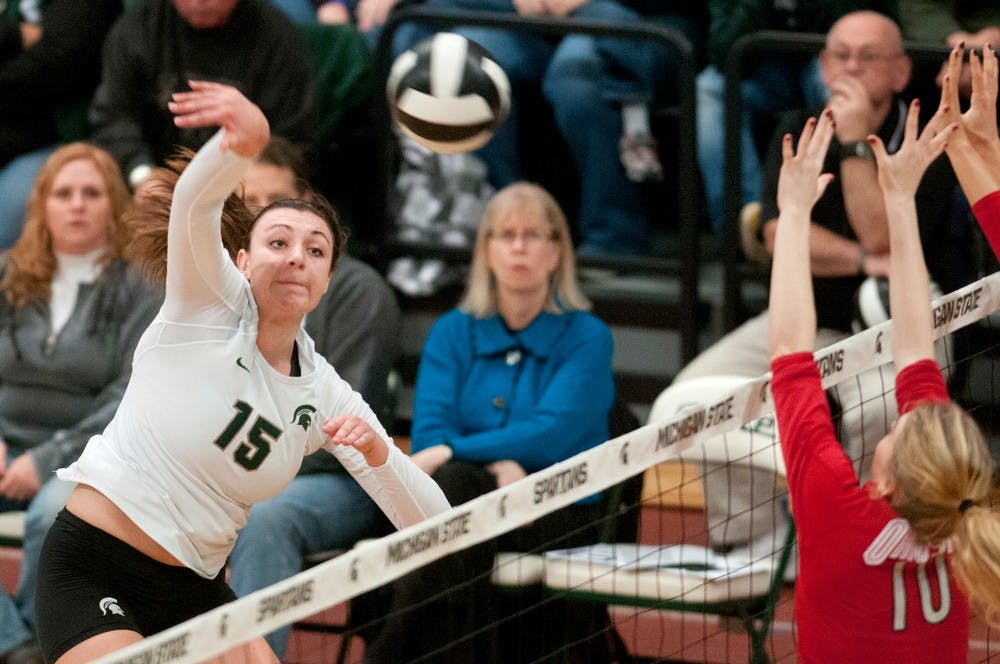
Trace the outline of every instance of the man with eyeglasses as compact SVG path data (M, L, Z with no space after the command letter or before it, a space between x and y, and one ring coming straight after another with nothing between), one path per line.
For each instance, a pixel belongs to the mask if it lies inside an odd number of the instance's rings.
M725 225L723 205L724 194L725 122L725 68L731 49L740 38L761 30L792 32L826 33L836 20L850 12L865 9L880 11L895 16L896 0L827 0L806 2L799 0L709 0L710 21L708 47L709 65L697 76L697 157L704 185L707 209L713 231L719 233ZM814 57L769 54L765 52L745 61L740 83L743 116L741 126L740 144L742 203L759 201L761 194L761 165L757 147L755 128L758 121L804 104L821 103L827 97Z
M850 336L855 292L868 276L888 277L888 228L873 155L865 139L870 133L879 135L891 153L901 144L908 104L899 97L910 80L911 61L904 51L900 31L891 19L873 11L849 12L832 25L819 58L820 72L830 95L825 105L788 113L773 136L764 169L763 199L763 244L772 253L778 214L776 199L783 135L792 134L794 144L808 117L818 118L825 108L831 109L837 126L823 169L836 177L813 208L810 248L818 322L817 349ZM769 555L782 540L785 515L780 512L784 490L775 486L775 477L765 471L729 466L723 469L706 468L705 497L711 544L719 550L758 557ZM856 465L856 472L863 481L867 479L874 444L883 436L885 423L896 419L893 402L881 398L886 385L893 385L894 375L884 367L836 386L830 393L842 412L840 437ZM699 377L722 375L756 377L768 371L768 314L767 310L737 328L692 361L676 378L673 384ZM946 291L961 284L949 283L940 269L949 240L944 232L950 214L955 178L946 159L940 159L929 167L915 199L930 272Z

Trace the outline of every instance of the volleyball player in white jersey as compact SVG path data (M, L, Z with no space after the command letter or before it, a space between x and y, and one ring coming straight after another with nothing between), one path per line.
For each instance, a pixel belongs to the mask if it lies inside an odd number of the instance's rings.
M344 237L333 210L298 201L277 202L259 213L234 264L219 238L223 205L269 137L269 126L261 111L231 86L191 81L192 92L175 94L170 106L179 127L222 126L222 130L200 150L177 181L169 214L166 292L163 307L138 344L130 383L118 412L103 434L92 438L79 461L58 473L62 479L79 483L43 546L37 607L39 638L47 661L85 663L236 598L223 579L223 566L253 503L276 495L296 474L303 456L323 448L336 456L399 528L449 508L440 488L395 447L367 405L316 352L300 323L325 292ZM219 658L223 661L277 661L262 637ZM336 518L337 505L330 505L330 518Z

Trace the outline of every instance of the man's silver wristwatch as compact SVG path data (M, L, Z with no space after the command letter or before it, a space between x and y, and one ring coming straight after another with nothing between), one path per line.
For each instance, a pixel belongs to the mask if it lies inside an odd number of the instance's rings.
M874 161L874 154L870 145L863 139L858 141L849 141L841 144L839 156L841 160L855 158L870 161Z

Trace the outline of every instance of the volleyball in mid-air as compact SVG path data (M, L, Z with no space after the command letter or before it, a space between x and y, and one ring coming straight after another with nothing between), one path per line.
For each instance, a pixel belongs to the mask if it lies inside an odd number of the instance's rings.
M855 293L853 304L852 332L856 333L889 320L891 316L889 293L889 280L884 277L869 277L864 280ZM942 291L936 282L930 281L930 295L932 299L942 296Z
M401 133L434 152L447 154L471 151L484 145L506 118L510 107L510 85L505 73L481 46L457 34L442 32L420 42L396 58L388 76L386 92L393 119Z
M853 304L852 332L856 333L889 320L890 316L888 279L881 277L869 277L864 280L855 293Z

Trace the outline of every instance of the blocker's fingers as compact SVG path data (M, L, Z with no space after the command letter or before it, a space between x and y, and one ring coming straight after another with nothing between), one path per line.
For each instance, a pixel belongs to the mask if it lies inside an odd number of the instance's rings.
M802 156L806 151L812 138L816 125L816 117L809 117L799 138L795 152L797 156Z
M942 89L939 107L939 111L944 112L948 111L957 112L959 100L958 99L958 82L960 78L962 65L962 58L964 50L963 46L964 42L958 45L950 52L947 64L947 70L942 82Z
M809 146L810 154L815 158L819 159L821 163L825 158L831 141L833 136L835 124L833 120L832 110L826 109L821 116Z
M929 162L934 160L943 152L947 145L947 141L958 128L957 123L951 123L943 130L931 137L928 143L928 148Z
M817 200L822 197L827 187L835 178L834 174L830 173L821 173L817 180L817 193L816 198Z
M885 163L888 158L888 155L883 142L877 135L868 135L867 141L872 150L876 160L879 170L885 169Z
M987 44L983 50L982 73L983 93L987 95L987 98L995 102L997 98L998 64L998 60L992 44Z
M970 53L969 61L971 84L971 92L974 97L980 93L982 89L983 82L982 78L984 65L982 60L981 60L974 51ZM984 53L988 49L984 48Z
M904 137L904 141L912 141L917 139L919 128L919 112L920 104L919 99L914 99L909 106L905 122Z
M792 146L792 137L790 133L786 133L783 137L782 142L782 154L783 162L787 162L793 158L794 154Z

